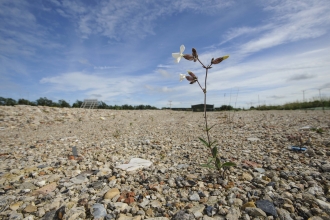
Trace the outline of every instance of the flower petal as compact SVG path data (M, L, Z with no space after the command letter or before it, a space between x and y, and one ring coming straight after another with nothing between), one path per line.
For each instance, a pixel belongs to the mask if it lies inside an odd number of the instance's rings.
M185 48L184 44L183 46L182 44L180 47L180 53L182 54L184 52Z
M179 57L181 57L180 53L172 53L172 57L176 59Z
M184 80L186 77L186 75L184 74L180 74L180 81Z
M181 59L181 56L177 57L175 61L177 62L175 63L179 63Z

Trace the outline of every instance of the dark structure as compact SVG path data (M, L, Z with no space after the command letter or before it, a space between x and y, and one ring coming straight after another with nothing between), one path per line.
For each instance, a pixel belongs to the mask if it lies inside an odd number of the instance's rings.
M193 112L203 112L204 110L204 104L199 104L197 105L192 105L191 108ZM214 111L214 105L206 104L206 111Z
M190 111L193 109L189 108L171 108L172 111Z
M81 106L80 108L86 108L93 109L98 107L99 103L97 99L84 99L84 101Z

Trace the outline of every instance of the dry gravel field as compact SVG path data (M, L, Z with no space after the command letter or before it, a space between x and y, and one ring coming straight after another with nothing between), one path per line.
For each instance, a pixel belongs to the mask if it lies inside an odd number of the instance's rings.
M330 219L330 111L253 111L229 112L207 112L209 125L215 125L211 132L212 140L218 140L218 146L222 162L231 161L238 165L227 170L224 177L215 170L209 170L199 165L208 161L211 152L199 142L198 137L205 138L203 113L165 110L99 110L40 107L18 105L14 107L0 106L0 219L111 219L130 220L149 219L158 220L173 219L177 220L192 219L287 219ZM149 164L138 169L125 170L119 165L128 164L132 158L146 159ZM303 152L291 150L291 146L300 145L307 149ZM77 149L78 156L73 154L72 148Z

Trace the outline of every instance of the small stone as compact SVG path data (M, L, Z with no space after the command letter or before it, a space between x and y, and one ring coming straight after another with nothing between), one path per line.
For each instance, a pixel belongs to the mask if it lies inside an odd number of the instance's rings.
M150 204L151 207L156 208L160 208L162 205L162 203L157 200L153 200Z
M275 207L273 203L267 200L260 200L256 201L256 203L257 207L264 211L267 215L271 215L275 217L277 217L277 213Z
M198 193L196 192L193 193L193 194L189 196L189 200L194 201L200 201L200 198Z
M24 210L24 212L28 213L32 213L37 211L37 207L33 205L29 204L31 205L26 206Z
M116 178L116 176L112 176L108 178L108 180L109 182L115 180Z
M54 191L56 189L57 185L54 181L53 183L51 183L39 189L35 190L32 194L33 195L37 195L41 194L45 195L49 194L49 193Z
M57 210L53 209L55 210L52 210L48 212L44 213L46 214L40 219L44 220L55 219L57 218L56 213Z
M113 188L109 190L108 190L104 196L104 199L111 199L120 194L120 192L118 188Z
M150 201L146 199L142 199L144 200L142 202L138 204L141 208L145 208L146 206L147 205L148 205Z
M241 215L241 214L240 210L236 207L232 207L228 210L228 214L226 215L226 219L234 219L232 220L236 219L239 219Z
M65 214L65 215L63 219L70 220L82 219L86 219L86 212L84 207L76 207L71 209ZM93 211L94 220L95 219L97 219L98 215L96 218ZM101 216L100 219L103 219L104 217L105 216Z
M203 216L202 212L198 211L194 212L193 215L194 215L196 219L201 219L203 217L204 220L206 218L204 217ZM205 216L207 216L206 214Z
M79 207L80 206L84 206L86 208L88 205L88 199L87 198L83 198L79 200L78 201L77 206Z
M216 213L213 213L214 209L213 206L207 206L206 204L205 212L208 216L212 216Z
M246 172L243 172L242 177L243 180L251 181L253 178L253 176Z
M295 209L294 209L293 205L285 203L283 206L283 208L287 210L291 213L294 213Z
M107 214L106 210L103 204L96 203L92 206L92 210L91 212L95 220L96 219L103 219ZM79 207L77 208L81 208L85 209L83 207Z
M181 210L179 211L173 216L171 220L195 220L195 218L193 214L186 213L185 211Z
M21 213L17 213L16 211L14 212L12 212L9 217L9 220L19 220L23 219L23 215Z
M116 208L117 209L121 211L123 211L129 206L125 203L121 202L118 202L114 203L114 205Z
M255 162L251 161L248 161L246 160L242 162L243 164L244 165L248 167L258 168L262 168L262 164L259 164Z
M10 209L14 211L15 211L24 203L21 201L19 201L15 203L10 205Z
M316 199L315 200L318 204L322 210L324 210L329 216L330 214L330 203L322 201L323 200Z
M146 211L146 215L150 217L153 217L154 215L154 213L152 209L150 208Z
M254 170L255 170L262 174L265 173L265 169L261 168L254 168Z
M19 189L29 189L33 190L37 188L35 185L30 182L26 182L22 183L19 187Z
M45 185L46 183L46 181L44 180L41 181L36 183L37 186L41 187Z
M45 209L43 207L39 207L37 212L37 216L39 217L43 217L45 214Z
M135 202L134 197L129 197L125 199L124 202L128 204L130 204L134 202L134 200Z
M276 210L280 219L291 220L293 220L290 215L290 214L287 210L279 208L276 208Z
M247 213L253 217L264 216L262 217L267 217L266 213L260 209L258 208L247 207L246 209L245 207L245 210Z
M188 209L188 212L193 213L195 215L194 213L197 212L201 212L202 213L205 208L205 205L201 204L202 205L193 206L192 208Z
M243 210L246 210L244 209L249 207L252 208L256 208L256 204L255 206L254 202L250 201L252 202L249 202L245 203L242 207Z

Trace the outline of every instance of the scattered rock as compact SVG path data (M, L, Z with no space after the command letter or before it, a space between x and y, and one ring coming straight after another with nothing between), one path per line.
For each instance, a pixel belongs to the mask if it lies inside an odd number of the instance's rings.
M107 192L104 196L104 199L111 199L120 194L120 192L118 188L113 188L108 191Z
M266 213L267 215L271 215L275 217L275 218L277 217L277 213L275 207L273 203L267 200L259 200L257 201L256 202L256 206Z
M92 207L92 208L91 212L95 220L96 219L103 219L107 214L106 210L103 204L95 203ZM82 207L76 207L80 209L80 210L84 210L84 208Z

